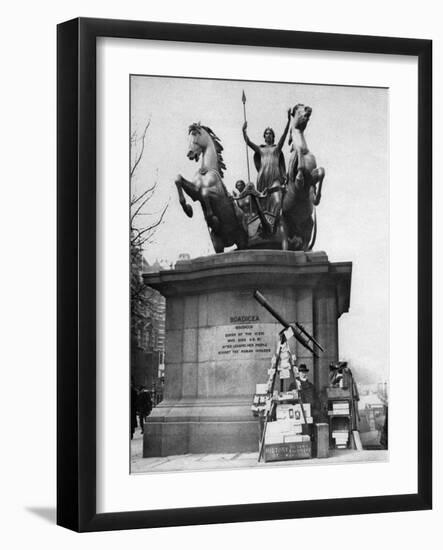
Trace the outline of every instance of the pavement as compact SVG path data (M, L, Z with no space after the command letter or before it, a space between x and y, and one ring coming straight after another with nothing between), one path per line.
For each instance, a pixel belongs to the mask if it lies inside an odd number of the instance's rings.
M385 462L389 460L388 451L384 450L331 450L328 458L317 459L319 458L266 463L258 461L258 452L244 453L204 454L196 454L174 455L165 457L142 458L143 437L138 428L131 442L131 474L183 471L191 471L225 469L232 469L258 467L302 466L350 463Z

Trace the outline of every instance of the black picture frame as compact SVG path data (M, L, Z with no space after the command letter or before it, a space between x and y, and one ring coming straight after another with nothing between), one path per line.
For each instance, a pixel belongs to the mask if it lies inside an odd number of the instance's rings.
M58 343L57 363L57 524L79 532L296 518L431 509L432 503L432 173L432 44L430 40L348 35L135 21L79 18L59 24L57 31L57 112L58 245L57 339ZM252 504L97 514L96 509L96 257L96 40L99 36L125 39L158 40L350 52L416 56L418 60L418 295L418 450L417 493L385 496Z

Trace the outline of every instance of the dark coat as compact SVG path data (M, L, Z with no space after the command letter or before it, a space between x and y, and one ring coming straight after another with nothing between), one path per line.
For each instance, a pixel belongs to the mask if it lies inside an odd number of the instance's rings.
M317 393L315 387L309 380L303 381L298 376L295 383L291 383L289 390L295 389L299 389L300 394L300 398L303 403L311 405L311 412L312 416L317 417L319 412L319 405Z
M300 396L303 403L310 403L313 407L317 400L316 391L314 386L309 380L303 381L298 379L300 386Z
M134 430L137 425L136 406L137 395L137 391L131 385L131 397L130 401L131 417L131 432L132 434Z
M150 394L148 391L142 391L138 394L137 399L137 411L141 414L146 416L149 415L152 409L152 402Z

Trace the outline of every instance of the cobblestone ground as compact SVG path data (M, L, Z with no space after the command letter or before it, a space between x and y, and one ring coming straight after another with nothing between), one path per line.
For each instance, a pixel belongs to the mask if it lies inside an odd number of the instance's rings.
M329 463L387 462L389 458L388 451L374 450L357 451L353 450L341 450L331 451L331 456L323 459L309 459L268 463L258 462L258 452L248 453L202 454L190 454L161 457L142 458L143 437L138 428L131 443L131 473L164 472L187 470L195 470L232 469L258 467L282 467L297 464L297 466L304 466L316 464L321 465Z

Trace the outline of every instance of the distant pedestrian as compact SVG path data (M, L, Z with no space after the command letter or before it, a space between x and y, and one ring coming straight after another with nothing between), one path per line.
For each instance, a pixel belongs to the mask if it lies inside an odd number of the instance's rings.
M132 378L131 380L131 384L130 405L130 430L131 438L132 440L137 424L137 415L136 411L137 391L134 385L133 380Z
M149 415L152 409L152 401L150 393L144 385L142 387L137 397L137 405L136 407L138 412L139 418L139 424L141 429L141 433L144 433L144 423L146 419Z
M383 449L388 449L388 401L387 396L382 394L378 394L379 398L383 404L384 410L384 421L383 426L381 430L380 437L380 444Z

